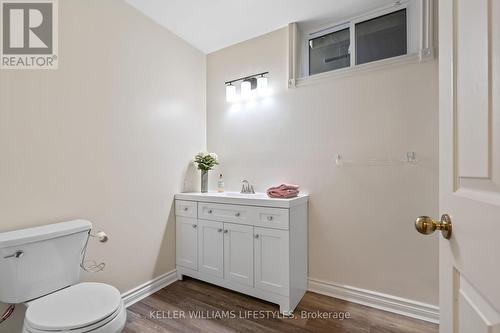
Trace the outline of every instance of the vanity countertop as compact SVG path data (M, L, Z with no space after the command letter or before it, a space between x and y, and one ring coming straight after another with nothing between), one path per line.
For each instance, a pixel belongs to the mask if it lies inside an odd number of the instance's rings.
M206 193L192 192L186 193L179 193L175 195L175 200L180 200L195 201L217 203L221 203L241 205L260 206L266 207L289 208L301 205L308 202L309 198L308 194L300 194L294 198L287 199L269 198L266 193L244 194L236 192L210 192Z

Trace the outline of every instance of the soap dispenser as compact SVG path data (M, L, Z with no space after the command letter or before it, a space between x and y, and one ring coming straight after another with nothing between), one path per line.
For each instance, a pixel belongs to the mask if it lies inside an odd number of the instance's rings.
M220 174L219 179L217 183L217 192L221 192L220 193L224 192L224 185L223 174Z

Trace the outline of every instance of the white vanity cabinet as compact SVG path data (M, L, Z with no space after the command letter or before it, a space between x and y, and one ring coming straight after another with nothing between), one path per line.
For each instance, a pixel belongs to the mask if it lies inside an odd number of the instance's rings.
M255 236L254 248L255 258L254 262L255 278L255 287L261 290L279 294L285 296L289 295L289 274L291 274L288 269L290 260L289 251L289 233L288 231L256 227L254 231Z
M176 259L178 279L185 275L279 304L281 313L289 313L296 307L307 289L307 236L308 196L303 195L292 199L270 199L264 194L254 194L242 195L234 193L183 193L175 195L176 225Z
M223 267L223 256L224 252L223 239L223 222L200 220L198 222L198 271L201 273L218 277L223 278L224 274Z
M224 279L229 282L234 284L238 284L249 287L254 287L254 230L253 226L228 223L224 224L224 264L225 270Z
M198 266L197 260L198 256L198 251L197 249L198 241L197 220L180 216L176 216L176 264L191 269L197 270Z

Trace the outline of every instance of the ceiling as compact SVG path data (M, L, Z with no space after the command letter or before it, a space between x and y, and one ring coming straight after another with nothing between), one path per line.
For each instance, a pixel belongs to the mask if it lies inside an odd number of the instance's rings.
M309 21L327 23L326 20L334 21L356 15L363 12L394 1L388 0L125 0L130 4L148 16L204 53L209 53L272 31L285 26L291 22Z

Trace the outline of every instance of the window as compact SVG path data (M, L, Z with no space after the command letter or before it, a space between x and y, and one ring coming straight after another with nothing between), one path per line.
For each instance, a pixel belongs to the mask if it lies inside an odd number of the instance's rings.
M309 72L311 75L346 67L350 67L350 54L349 50L350 46L350 29L348 28L326 34L326 35L309 40Z
M421 35L423 25L429 18L424 23L423 12L430 4L416 0L400 0L392 4L355 17L347 20L312 30L299 30L301 42L301 55L297 58L300 65L297 73L299 78L340 69L352 68L356 66L385 59L406 55L417 55L424 51L432 52L423 43L429 41L428 36ZM311 23L303 24L310 27Z
M395 12L362 22L355 24L356 48L356 64L363 64L369 62L402 55L407 54L407 31L406 8Z

